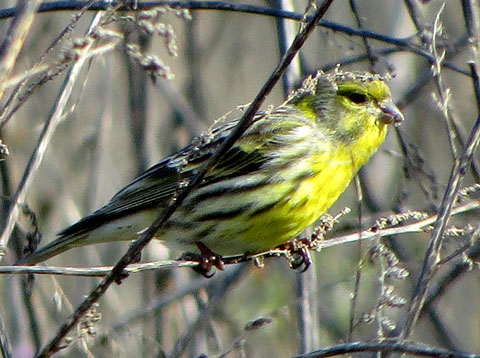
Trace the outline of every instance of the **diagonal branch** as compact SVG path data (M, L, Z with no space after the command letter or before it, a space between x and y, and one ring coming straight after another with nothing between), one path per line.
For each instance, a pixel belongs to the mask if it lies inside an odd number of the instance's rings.
M0 99L2 98L5 92L5 82L13 69L33 22L37 9L40 4L41 0L27 1L29 0L19 0L15 12L16 16L8 30L8 31L0 47Z
M438 263L444 235L450 216L451 218L453 205L457 196L460 185L471 163L473 155L480 141L480 114L473 127L466 144L459 157L456 158L454 164L439 212L437 221L435 223L432 233L429 246L426 253L421 273L416 285L410 304L408 311L408 316L400 336L405 340L409 337L420 314L426 298L429 285ZM472 63L472 76L474 80L474 84L477 94L477 98L480 98L478 94L479 90L479 79L478 69Z
M0 259L5 251L10 237L18 218L20 209L20 204L24 202L28 191L32 184L34 175L38 170L47 148L57 127L64 115L64 110L72 92L74 85L87 58L86 54L93 45L93 42L85 47L82 51L83 56L79 56L78 60L66 76L61 93L58 97L50 115L45 122L44 126L38 140L35 148L30 158L20 183L14 196L11 203L6 224L0 237ZM98 15L90 28L90 32L98 23L100 18Z
M265 98L285 71L287 67L313 30L318 21L323 17L334 0L325 0L302 30L296 37L293 43L254 100L250 105L237 125L222 145L205 164L200 171L185 188L179 192L174 202L166 209L164 213L159 215L151 225L132 245L111 271L91 293L59 329L55 335L39 353L37 357L48 357L61 349L61 343L68 333L92 306L107 290L115 282L119 283L125 277L123 272L126 266L136 259L146 245L150 242L154 235L171 216L189 194L195 186L199 184L206 174L231 147L249 126L255 114L259 109Z

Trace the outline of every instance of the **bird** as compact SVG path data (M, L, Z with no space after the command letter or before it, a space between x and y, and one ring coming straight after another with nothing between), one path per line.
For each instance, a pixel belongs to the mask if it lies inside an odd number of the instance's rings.
M333 72L319 71L308 77L299 88L291 93L281 105L257 112L250 126L189 194L169 219L154 235L167 246L189 252L212 252L219 256L258 253L277 247L296 237L330 208L344 191L362 166L367 162L384 140L389 127L398 125L404 121L403 115L392 99L387 76L360 71L345 71L337 69ZM198 173L202 166L223 143L237 124L238 119L220 125L198 136L187 146L149 168L112 197L107 204L58 233L58 238L17 262L22 265L34 265L73 248L99 243L136 239L175 199L178 192Z

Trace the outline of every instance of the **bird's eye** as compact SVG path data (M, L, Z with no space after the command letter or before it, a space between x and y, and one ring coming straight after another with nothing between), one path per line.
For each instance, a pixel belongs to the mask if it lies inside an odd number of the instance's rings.
M365 103L367 101L367 97L365 94L356 92L351 92L353 93L349 93L345 96L348 98L354 103L359 104Z

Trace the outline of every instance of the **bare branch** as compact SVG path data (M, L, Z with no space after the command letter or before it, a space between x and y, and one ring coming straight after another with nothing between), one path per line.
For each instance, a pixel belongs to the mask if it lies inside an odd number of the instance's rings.
M420 345L412 342L404 342L400 343L389 340L379 342L375 341L367 342L353 342L330 347L312 352L302 355L298 355L291 358L315 358L330 357L345 354L349 354L359 352L366 352L397 353L405 353L417 356L439 358L479 358L480 355L473 354L455 351L450 351L442 349L429 347L424 345Z
M419 278L413 294L406 323L401 335L404 339L408 338L419 316L426 297L427 290L438 263L444 235L450 217L451 217L453 205L456 198L462 181L471 163L472 157L480 141L480 114L476 121L465 146L462 151L460 157L456 158L442 202L439 212L431 237L430 244L427 250L424 261L421 274ZM478 73L474 70L472 76L478 78Z

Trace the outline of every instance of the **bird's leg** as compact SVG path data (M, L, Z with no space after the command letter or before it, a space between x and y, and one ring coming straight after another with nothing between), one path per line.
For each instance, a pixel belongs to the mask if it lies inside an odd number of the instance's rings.
M310 240L305 238L301 239L295 239L284 244L279 246L278 248L286 251L286 256L289 262L290 268L296 269L304 265L304 267L300 272L305 272L310 266L312 262L310 253L309 251L311 243Z
M222 256L213 252L206 246L202 243L198 241L197 246L200 252L200 262L198 268L200 273L205 273L205 275L203 276L210 277L214 275L207 276L208 273L214 265L218 269L223 271L225 267Z
M303 246L294 251L293 252L293 253L299 256L300 260L292 262L290 266L294 269L296 269L304 265L304 267L301 271L301 272L305 272L310 266L312 262L310 253L308 248Z
M191 253L185 253L181 256L180 260L197 261L200 263L192 269L194 270L202 275L207 278L211 278L215 273L210 273L212 267L214 266L218 269L224 271L224 262L222 256L211 251L207 246L198 241L197 246L201 254Z

